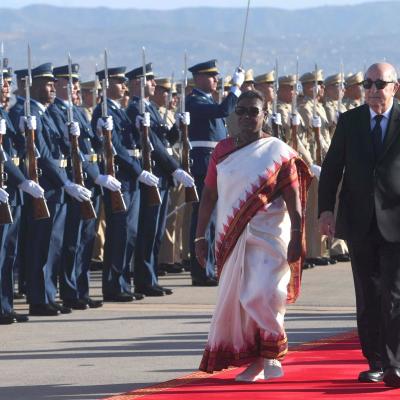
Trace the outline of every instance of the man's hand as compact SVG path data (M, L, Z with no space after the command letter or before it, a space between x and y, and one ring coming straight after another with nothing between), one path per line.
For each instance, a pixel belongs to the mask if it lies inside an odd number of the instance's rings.
M318 219L320 233L327 236L331 239L334 237L335 233L335 220L332 212L330 211L325 211L321 213L319 220Z
M73 183L69 180L64 186L65 191L72 197L78 201L81 202L85 201L89 201L91 197L91 191L84 187L80 185Z
M150 113L148 112L146 112L142 115L137 115L135 121L135 127L140 131L142 126L150 127Z
M0 121L0 135L5 135L6 133L6 128L7 130L6 124L6 120L3 118L1 118Z
M150 186L157 187L159 183L159 178L153 174L145 170L143 170L141 174L140 174L138 178L139 182L140 182L148 186Z
M237 68L233 74L232 77L232 82L234 86L241 87L244 81L245 77L245 72L243 69L239 68Z
M42 198L44 195L44 189L38 184L32 180L25 180L18 186L19 188L20 189L35 198Z
M110 175L103 175L99 174L95 180L95 183L109 190L114 192L120 190L121 188L121 182L112 176Z
M108 116L107 118L103 119L104 118L100 118L97 120L97 124L96 128L99 133L102 133L103 129L107 131L112 131L113 129L113 120L112 116Z
M25 129L26 127L30 130L35 130L37 129L37 125L36 116L24 117L26 116L20 116L19 121L19 130L21 133L25 133Z
M72 123L68 126L69 132L72 136L80 137L80 128L79 123L74 121L75 122L70 122Z
M190 174L181 169L176 169L172 174L173 178L180 183L183 184L184 187L193 187L195 184L194 180Z
M0 188L0 202L2 203L6 203L8 200L9 196L8 191L7 193L4 189Z

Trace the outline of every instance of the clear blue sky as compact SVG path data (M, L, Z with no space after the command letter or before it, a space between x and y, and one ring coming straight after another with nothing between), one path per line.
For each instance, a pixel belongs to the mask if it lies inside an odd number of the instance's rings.
M136 8L159 9L168 9L186 7L208 6L219 7L247 7L247 0L154 0L67 0L13 0L6 3L1 4L0 7L9 8L18 8L37 3L47 4L56 6L87 7L93 7L104 6L112 8ZM251 0L251 7L274 7L290 9L295 9L313 7L327 5L348 5L376 1L386 1L384 0Z

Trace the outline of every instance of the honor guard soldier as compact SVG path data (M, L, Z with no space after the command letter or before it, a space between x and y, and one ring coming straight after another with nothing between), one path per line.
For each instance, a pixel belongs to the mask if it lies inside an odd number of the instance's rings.
M96 106L100 100L99 92L101 88L100 84L97 79L93 81L80 82L80 94L82 101L81 107L82 107L86 114L87 119L90 121L92 118L93 111Z
M14 92L15 98L15 102L12 106L9 111L9 116L13 124L15 130L18 131L19 121L19 116L23 113L24 107L25 97L24 88L24 80L28 73L28 69L22 69L14 71L16 78L17 89Z
M311 166L313 162L310 152L304 123L301 117L297 112L297 101L295 107L297 117L296 118L296 127L297 125L296 133L297 141L293 136L292 126L294 121L293 114L293 104L296 87L296 75L287 75L279 77L279 83L277 109L277 112L281 114L282 130L282 134L285 139L286 137L286 143L295 148L295 139L296 141L296 150L306 163Z
M266 73L256 76L254 80L255 81L254 85L256 90L260 91L264 95L265 99L265 110L267 113L267 119L272 115L272 105L274 94L275 71L271 71Z
M138 220L140 201L139 181L151 186L157 185L158 178L142 169L140 160L141 154L139 145L140 137L134 129L126 112L121 106L119 102L123 97L126 90L126 80L125 73L126 67L120 67L108 68L108 83L106 105L108 117L102 117L103 98L93 111L92 128L100 133L104 130L112 131L111 137L114 154L116 177L121 183L121 190L127 211L114 212L112 198L109 188L104 191L104 204L106 224L103 273L103 286L102 286L104 301L117 302L128 302L142 299L143 295L139 293L133 293L131 289L131 273L130 268L137 238ZM103 85L106 81L105 70L97 72L98 79Z
M326 240L321 235L318 229L317 220L318 188L318 177L322 161L330 145L330 137L326 113L320 101L324 80L321 69L313 72L307 72L300 77L304 95L298 106L298 111L304 121L307 132L307 138L310 145L310 150L313 161L312 171L314 172L315 176L309 189L308 201L306 213L306 241L307 245L306 254L306 262L310 264L321 265L326 265L330 263Z
M351 74L345 78L345 90L343 102L347 110L355 108L363 104L364 90L362 86L362 83L364 79L364 74L360 71L354 74Z
M177 125L173 125L171 129L166 126L154 102L150 101L150 97L154 96L156 85L151 63L145 64L146 84L144 88L144 98L140 99L141 89L141 78L143 78L143 67L135 68L126 74L129 80L129 91L132 97L127 112L139 135L144 123L149 129L149 137L151 144L154 149L151 153L151 157L154 162L153 172L159 181L158 186L161 202L157 205L150 205L146 190L141 190L141 198L137 247L135 252L134 275L135 290L148 296L162 296L166 294L172 294L172 290L159 285L157 277L158 255L163 235L164 236L169 197L169 189L173 183L172 178L186 187L194 186L193 178L179 167L179 163L172 156L171 144L175 143L179 137L179 131ZM144 116L140 112L140 106L142 100L144 104Z
M49 213L48 219L41 216L39 220L33 215L34 205L32 201L26 202L27 212L27 225L25 257L27 280L27 291L30 315L56 315L60 312L69 313L72 309L60 305L55 301L57 292L57 277L60 272L62 246L66 213L65 193L79 201L90 200L90 192L85 188L69 181L66 171L67 163L64 155L68 153L68 145L65 141L64 133L59 131L49 113L48 106L54 102L55 94L53 67L51 63L45 63L32 70L32 80L30 108L31 116L20 115L19 131L24 133L25 129L35 132L35 145L39 156L38 165L41 171L39 182L44 189Z
M339 114L347 111L342 101L344 93L344 78L341 73L339 73L327 77L324 82L325 89L324 98L324 106L326 113L328 121L328 125L331 137L332 137L336 126Z
M54 68L53 73L57 80L55 84L57 97L48 109L59 131L64 132L65 141L69 147L67 174L71 181L75 180L81 168L83 181L86 188L91 191L91 199L96 215L99 211L101 189L96 184L109 188L110 181L117 187L121 186L116 179L110 176L101 175L97 163L98 156L94 149L100 153L102 144L101 139L93 133L91 126L82 109L75 105L78 101L79 77L79 64L71 64L71 83L69 77L68 65ZM67 223L65 227L62 258L62 268L63 274L60 278L60 296L66 307L83 310L88 307L95 308L100 307L102 303L89 298L89 278L88 274L95 235L96 220L94 214L92 219L81 214L81 202L67 198ZM73 157L71 140L73 136L77 137L80 163L76 160L72 161ZM68 112L70 106L72 110L72 123L68 122ZM70 100L68 93L68 84L70 87Z
M20 227L20 218L21 206L23 202L22 195L23 191L35 197L41 197L44 193L43 189L36 183L27 179L19 168L20 160L19 155L23 152L24 141L22 136L18 136L8 115L4 107L0 107L0 133L1 137L0 154L0 163L2 167L2 174L7 174L0 177L1 181L0 198L1 205L0 238L1 249L0 254L0 324L10 324L14 322L24 322L28 321L28 317L15 312L13 308L13 270L15 266L18 236ZM0 96L1 104L8 104L7 100L10 96L10 92L12 73L11 69L5 69L0 73L3 73ZM12 217L7 221L2 218L6 215Z
M192 149L190 155L193 162L191 169L200 198L201 195L210 157L213 150L219 141L227 137L227 131L224 119L234 111L240 92L240 88L244 81L244 72L239 69L234 72L232 79L232 86L226 98L219 104L213 100L212 94L217 88L219 71L215 59L191 66L188 70L192 73L195 86L192 92L186 99L186 111L190 112L191 120L189 127L189 133ZM199 205L197 202L193 207L191 226L190 246L192 286L216 286L217 282L213 276L208 276L195 257L195 240L206 240L202 238L195 238ZM214 229L210 226L210 236L209 249L212 249ZM214 270L214 259L209 261Z
M162 275L166 273L179 273L184 271L181 264L182 260L180 252L182 241L181 235L183 219L185 208L185 191L183 185L178 185L170 188L169 193L170 200L168 208L165 232L162 238L158 258L158 276ZM164 123L170 130L175 123L175 115L177 111L178 96L175 83L169 78L157 78L156 81L155 93L152 100L156 105ZM173 156L179 163L181 158L181 143L178 141L172 145Z

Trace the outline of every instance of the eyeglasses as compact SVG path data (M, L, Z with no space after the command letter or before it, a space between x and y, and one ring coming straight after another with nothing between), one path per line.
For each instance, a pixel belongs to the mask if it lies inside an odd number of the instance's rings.
M238 106L237 108L236 106L235 113L239 116L247 115L250 117L255 117L259 115L262 111L260 108L254 107L244 107Z
M393 81L386 81L379 79L372 81L372 80L368 78L362 82L362 85L364 89L371 89L373 84L375 84L376 89L379 90L384 89L387 85L391 83L396 83Z

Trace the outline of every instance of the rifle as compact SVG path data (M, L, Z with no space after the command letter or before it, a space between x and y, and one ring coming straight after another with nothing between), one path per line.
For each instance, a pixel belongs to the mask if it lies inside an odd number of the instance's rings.
M4 164L7 159L6 153L5 153L2 145L3 135L0 135L0 188L4 189L6 188L5 183L8 177L4 170ZM10 208L8 201L4 202L6 203L0 202L0 225L11 224L13 221ZM2 75L2 70L1 73Z
M81 155L78 142L78 137L70 134L71 150L71 157L73 174L74 182L80 186L84 186L84 181L82 168ZM73 88L72 73L72 64L70 55L68 55L68 82L67 86L68 100L67 112L68 126L69 128L73 120L73 111L72 92ZM91 200L86 200L81 202L80 201L81 216L83 220L88 220L96 218L97 216L95 211Z
M93 111L97 104L98 92L99 83L99 79L97 75L98 68L96 63L95 71L95 75L94 84L92 90L92 103Z
M278 61L276 58L275 70L274 91L274 95L272 107L273 116L277 116L277 101L279 85L278 76ZM283 140L282 133L280 130L280 125L276 124L274 117L272 120L272 133L274 137L278 138Z
M35 131L26 127L25 131L27 151L26 160L28 175L31 180L39 184L39 176L41 175L41 171L37 166L37 161L36 157L38 154L35 144ZM25 78L25 91L24 114L26 118L31 117L30 104L30 86L32 85L31 64L31 50L28 44L28 74ZM45 198L32 198L33 210L33 219L38 220L50 218L50 213Z
M167 96L164 97L164 100L165 112L163 116L163 123L165 127L168 127L168 110L170 105L172 101L172 94L174 83L174 72L172 72L170 81L171 87L169 91Z
M190 155L191 145L189 139L188 129L188 125L181 123L180 127L182 131L182 169L189 174L191 174L190 167L191 162ZM181 85L181 89L180 110L183 116L185 112L185 92L187 84L187 55L185 51L184 60L184 77L183 81ZM199 202L199 199L196 187L195 186L191 187L185 187L185 203L195 202ZM223 86L223 80L222 83Z
M148 172L152 173L152 165L151 152L153 151L153 147L150 141L149 136L149 127L142 124L141 135L142 159L143 165L143 169ZM145 114L145 98L146 76L146 68L145 49L143 46L142 51L142 73L143 75L140 79L141 90L140 95L140 113L144 118ZM154 186L143 185L142 189L145 191L147 198L147 204L151 206L161 205L161 197L159 192L158 187Z
M218 98L220 104L223 101L224 97L224 79L223 75L221 75L220 80L221 83L219 84L221 85L218 92Z
M297 57L296 66L296 77L294 90L294 94L292 99L291 110L292 117L296 115L297 115L297 108L298 86L298 59ZM291 132L292 148L296 151L298 151L298 138L297 134L298 126L296 125L291 124Z
M111 138L112 134L112 131L104 129L103 128L102 132L104 139L104 154L106 175L107 174L115 177L115 170L114 157L115 151L113 147ZM105 76L102 82L102 102L101 106L102 112L102 118L105 120L108 116L107 99L108 77L108 62L107 51L105 48L104 55L104 61L105 69L104 67ZM127 209L120 189L116 191L110 191L111 205L111 209L112 213L126 212Z
M316 164L320 166L322 165L322 153L320 135L320 128L318 127L313 127L312 129L314 134L316 145ZM317 118L317 110L316 112L318 90L317 69L317 65L315 64L314 78L313 97L313 118Z

